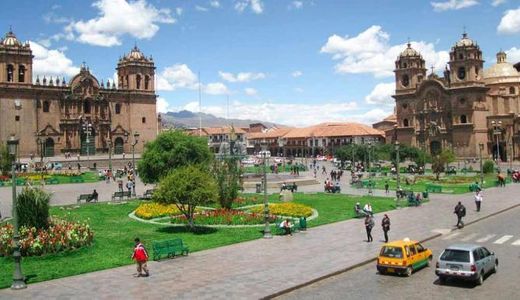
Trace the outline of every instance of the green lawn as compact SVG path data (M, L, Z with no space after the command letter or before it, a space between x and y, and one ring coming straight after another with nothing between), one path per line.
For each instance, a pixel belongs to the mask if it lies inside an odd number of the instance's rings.
M263 166L245 166L243 172L246 173L263 174ZM285 167L285 171L284 170L283 165L279 166L278 168L278 172L281 173L282 172L291 172L292 170L293 165L286 164ZM272 172L269 166L266 166L266 169L267 173L272 173ZM300 172L303 172L302 168L308 169L306 167L301 164L300 165Z
M77 183L91 183L103 180L99 177L97 172L85 172L80 175L76 176L72 176L59 174L45 175L45 181L49 183L46 184L56 184ZM26 181L31 181L31 184L36 185L41 184L41 178L38 173L34 173L34 175L31 175L30 178L24 177L17 177L17 185L25 185ZM1 181L0 186L11 186L12 181L10 179L6 181ZM52 183L48 182L52 180Z
M133 238L138 237L150 248L153 240L168 239L174 237L180 237L189 246L191 251L198 251L260 238L262 237L261 227L249 228L202 228L197 233L187 232L185 228L141 223L126 216L142 202L135 201L119 205L111 205L103 203L81 205L79 209L63 210L57 207L51 208L51 214L73 220L88 221L95 234L93 246L71 252L39 257L31 257L23 258L23 271L29 283L42 281L126 265L134 263L130 260L133 245ZM337 194L311 194L295 193L295 202L309 205L318 210L320 216L307 224L311 227L348 219L354 216L353 208L356 202L365 203L370 200L375 212L386 211L394 208L394 200L389 198L349 196ZM10 258L0 257L0 288L8 287L11 283L13 263ZM278 194L270 195L271 202L278 202ZM250 194L244 198L257 197L256 202L260 201L258 197Z

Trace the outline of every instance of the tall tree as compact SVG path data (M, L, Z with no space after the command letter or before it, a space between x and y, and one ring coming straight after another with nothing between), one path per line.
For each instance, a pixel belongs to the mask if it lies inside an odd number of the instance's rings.
M11 169L14 158L11 154L10 156L8 149L6 145L1 145L0 143L0 171L2 175L5 175L9 173Z
M239 191L241 187L241 183L240 183L242 171L239 165L238 159L233 157L223 158L224 159L214 161L213 169L218 189L218 198L220 205L224 208L231 209L233 201L237 198Z
M205 166L197 165L190 165L177 168L161 179L157 188L153 195L154 201L165 204L175 204L187 219L190 229L194 229L194 213L197 206L206 205L216 202L217 196L217 186L213 177L207 171Z
M188 135L180 131L169 131L160 134L155 140L146 144L142 157L138 164L138 168L141 179L145 183L155 183L172 171L177 168L191 164L198 164L210 166L213 156L208 147L206 138Z

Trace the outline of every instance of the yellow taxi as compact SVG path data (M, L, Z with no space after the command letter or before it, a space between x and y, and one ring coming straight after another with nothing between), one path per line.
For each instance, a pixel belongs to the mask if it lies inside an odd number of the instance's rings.
M387 243L383 245L377 259L377 269L380 274L394 273L399 274L404 274L409 277L412 273L412 272L426 266L430 266L432 259L432 251L429 249L424 247L417 241L413 241L407 238L404 239Z

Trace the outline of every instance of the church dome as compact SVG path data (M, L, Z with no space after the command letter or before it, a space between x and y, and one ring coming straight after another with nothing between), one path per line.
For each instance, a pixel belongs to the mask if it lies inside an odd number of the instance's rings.
M420 56L420 53L414 49L412 48L410 43L408 43L407 46L407 48L400 53L400 56L403 57L416 56Z
M10 47L17 46L22 46L22 45L11 30L10 30L6 35L4 39L2 40L1 44L5 46L12 46Z
M463 35L461 39L456 43L456 47L463 47L476 46L476 43L472 40L469 37L468 39L467 33L463 33Z
M134 46L134 47L131 51L126 57L127 59L134 60L140 60L144 58L145 58L143 53L136 47L138 46Z
M489 83L501 81L499 82L520 82L520 74L514 66L506 61L507 56L502 50L496 54L497 59L497 63L493 65L484 71L484 79Z

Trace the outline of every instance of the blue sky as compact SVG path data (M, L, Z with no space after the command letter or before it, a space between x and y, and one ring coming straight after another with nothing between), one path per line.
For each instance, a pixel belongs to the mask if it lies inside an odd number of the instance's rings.
M439 72L444 68L450 48L460 37L464 29L482 47L487 67L495 62L495 53L502 49L508 53L508 60L513 63L520 61L520 0L444 0L430 1L408 0L351 1L329 0L221 0L185 1L163 0L37 1L21 0L4 2L0 14L0 28L7 32L10 26L21 41L29 40L35 56L34 74L71 78L84 60L98 79L113 81L117 60L136 44L147 56L152 54L157 68L156 89L159 96L158 110L162 112L186 109L198 112L198 75L200 71L202 91L202 111L224 117L228 115L233 118L251 118L297 126L304 126L326 121L351 121L372 123L390 114L393 109L393 65L398 53L404 49L409 38L413 47L421 52L429 65Z

